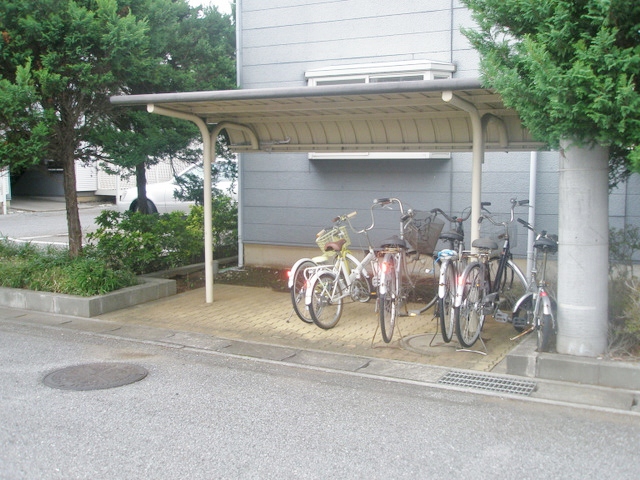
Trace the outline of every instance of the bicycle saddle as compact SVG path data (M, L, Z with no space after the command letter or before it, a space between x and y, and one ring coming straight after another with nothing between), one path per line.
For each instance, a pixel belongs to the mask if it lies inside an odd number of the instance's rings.
M472 247L482 249L490 250L494 250L498 249L498 244L493 240L489 238L478 238L472 242Z
M324 251L334 251L339 252L348 240L344 239L340 239L340 240L329 242L325 244Z
M441 239L451 241L462 241L464 238L464 236L454 231L449 231L451 232L446 232L441 234L439 237Z
M557 242L551 239L546 237L538 238L534 243L534 248L549 252L550 253L555 253L558 249Z
M384 240L380 246L382 248L400 248L407 249L408 247L406 241L402 239L396 235L394 235L394 236Z

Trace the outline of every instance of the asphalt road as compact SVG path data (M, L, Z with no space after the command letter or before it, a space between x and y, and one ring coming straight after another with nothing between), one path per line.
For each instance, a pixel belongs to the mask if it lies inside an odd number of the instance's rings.
M12 209L8 215L0 215L0 236L40 244L68 245L68 232L65 206L63 202L50 202L46 204L47 211L24 211ZM81 225L83 232L83 242L86 242L86 233L96 230L95 218L102 210L115 208L113 204L103 203L87 203L80 205L79 212Z
M238 358L191 349L168 348L148 342L128 341L0 320L0 478L6 479L257 478L299 479L312 478L435 478L522 479L561 478L636 479L640 463L637 453L640 425L635 417L457 392L383 380ZM69 366L98 362L124 362L145 368L150 374L136 383L104 390L70 391L47 387L42 380L48 373Z

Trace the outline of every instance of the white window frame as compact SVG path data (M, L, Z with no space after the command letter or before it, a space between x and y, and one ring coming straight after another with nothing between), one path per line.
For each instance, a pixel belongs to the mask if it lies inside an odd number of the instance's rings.
M308 86L314 86L332 84L367 83L373 83L380 80L387 81L403 81L401 77L415 77L414 80L434 80L451 78L456 69L455 64L433 61L405 61L401 62L392 62L346 65L330 67L307 71L305 76Z
M435 80L451 78L456 69L455 64L433 61L417 61L386 62L335 66L307 71L305 75L308 86L375 83L389 81ZM326 159L335 160L358 159L451 159L451 153L447 152L358 152L340 153L310 152L308 159Z

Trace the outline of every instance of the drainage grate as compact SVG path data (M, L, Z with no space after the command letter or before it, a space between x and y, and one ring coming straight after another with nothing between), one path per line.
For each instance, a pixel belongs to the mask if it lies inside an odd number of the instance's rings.
M464 387L468 387L499 392L529 396L535 389L536 385L533 381L527 381L515 380L503 377L455 371L450 371L439 379L438 383Z

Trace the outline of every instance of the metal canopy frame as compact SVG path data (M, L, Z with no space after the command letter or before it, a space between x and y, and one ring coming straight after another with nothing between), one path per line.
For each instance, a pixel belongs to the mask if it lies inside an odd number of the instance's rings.
M506 108L500 96L492 90L483 88L479 79L446 79L438 80L303 87L214 91L113 96L110 103L121 106L146 106L149 112L190 121L199 126L204 146L205 271L206 303L213 303L213 264L211 210L211 184L210 167L215 158L215 141L224 129L230 140L232 151L239 152L473 152L471 215L476 218L480 215L482 165L485 151L530 151L544 148L545 144L535 141L514 110ZM479 238L479 225L472 221L471 239Z

